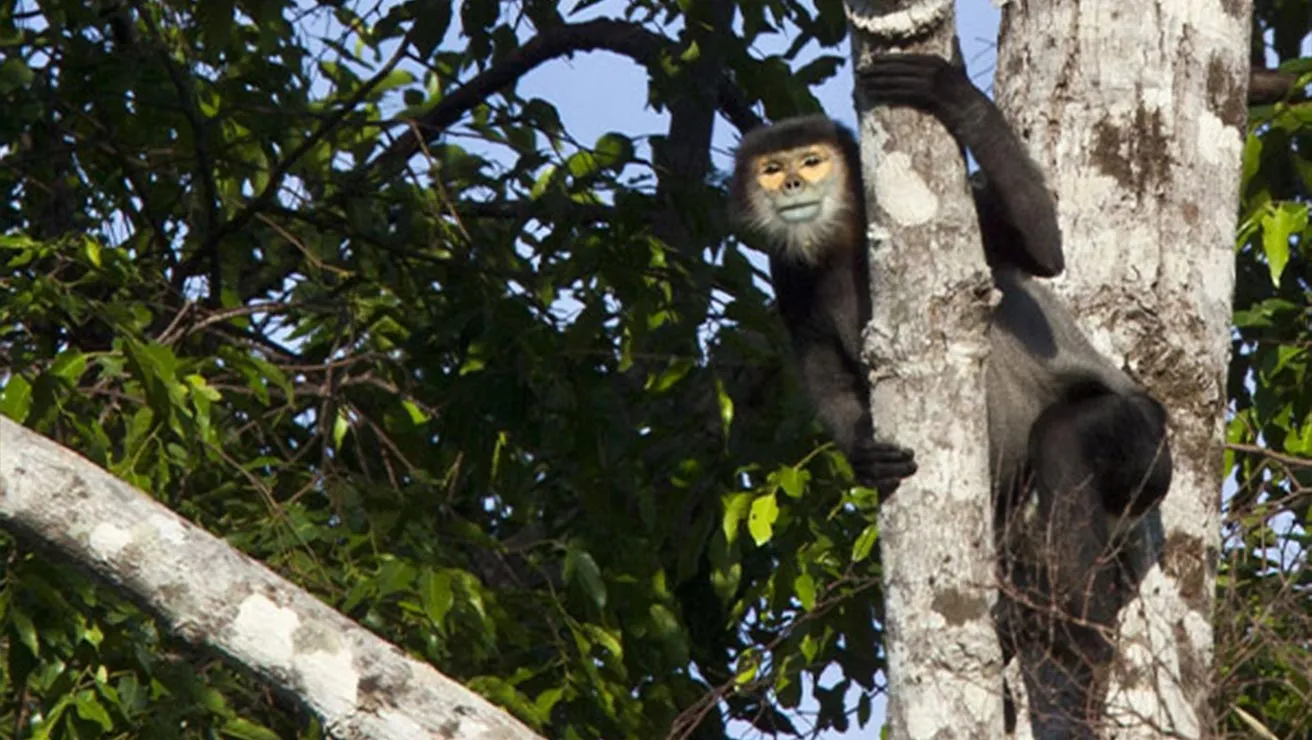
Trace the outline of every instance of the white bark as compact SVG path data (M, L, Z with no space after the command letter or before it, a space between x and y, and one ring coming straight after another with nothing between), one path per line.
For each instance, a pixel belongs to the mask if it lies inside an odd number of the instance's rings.
M181 638L218 649L279 689L293 695L323 719L330 736L346 740L415 740L422 737L449 740L526 740L539 737L482 698L392 646L267 569L80 456L0 416L0 524L62 554L102 578L172 626Z
M1117 663L1110 676L1107 736L1118 738L1203 737L1213 729L1208 703L1212 642L1211 611L1218 551L1224 404L1233 278L1233 240L1244 125L1251 7L1249 0L1101 0L1013 0L1004 7L996 87L998 102L1030 145L1058 199L1068 270L1054 284L1096 347L1137 377L1170 410L1175 476L1160 515L1134 535L1140 553L1156 556L1134 601L1122 611Z
M872 409L878 435L915 449L920 470L903 484L880 513L889 697L888 724L894 738L999 738L1003 733L999 651L989 609L996 596L990 511L983 365L987 355L986 328L992 287L958 148L935 120L906 108L869 108L869 101L859 101L863 166L871 217L873 319L865 342L873 378ZM925 39L909 49L951 56L954 19L950 5L932 0L927 3L849 3L855 66L874 51L893 51L891 44L908 35ZM927 24L910 32L904 26L912 21ZM866 35L860 29L888 32L881 36Z

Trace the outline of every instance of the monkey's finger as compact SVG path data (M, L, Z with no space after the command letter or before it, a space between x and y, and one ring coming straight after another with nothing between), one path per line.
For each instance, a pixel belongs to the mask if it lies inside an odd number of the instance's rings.
M931 54L898 54L881 54L873 56L863 67L868 68L879 68L894 69L924 75L932 75L944 70L954 69L949 61L937 55Z
M900 487L901 478L884 478L882 479L874 479L860 482L863 486L875 489L879 495L879 500L881 504L888 502Z
M857 81L863 90L878 104L893 104L910 106L918 109L931 110L937 107L937 101L935 97L932 84L927 79L899 76L894 76L877 73L869 75L864 75Z
M878 55L856 72L858 83L877 100L914 106L920 108L934 108L947 98L948 86L953 76L960 73L947 60L934 55L912 54Z
M914 462L904 462L906 463L888 464L880 465L873 469L872 474L876 477L884 479L891 478L901 479L909 477L918 471L918 465Z
M932 88L933 74L923 70L905 68L897 64L876 64L858 71L856 76L859 84L877 90L887 89L906 92L921 91L928 93Z
M921 467L912 461L889 463L876 463L868 461L854 461L852 466L858 480L866 484L899 480L914 475Z
M873 59L856 72L859 77L895 81L900 81L906 84L916 83L932 87L935 82L955 73L954 69L939 57L930 55L884 55Z
M892 462L909 461L914 458L914 450L891 443L873 442L862 451L867 459L883 462Z

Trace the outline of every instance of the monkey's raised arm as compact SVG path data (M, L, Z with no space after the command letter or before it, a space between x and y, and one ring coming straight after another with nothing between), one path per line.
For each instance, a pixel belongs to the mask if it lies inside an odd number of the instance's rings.
M935 55L897 54L878 56L856 73L857 85L877 104L907 105L934 115L961 146L969 150L977 161L985 181L984 191L976 197L986 249L992 262L1002 262L1043 278L1059 274L1065 267L1054 204L1042 174L996 105L971 83L964 70Z

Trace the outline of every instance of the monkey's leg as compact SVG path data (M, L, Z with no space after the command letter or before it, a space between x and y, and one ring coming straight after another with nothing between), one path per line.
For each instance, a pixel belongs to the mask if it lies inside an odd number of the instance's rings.
M1102 495L1101 501L1106 511L1114 516L1139 516L1160 502L1168 491L1172 475L1172 460L1166 440L1166 412L1161 404L1145 393L1102 394L1079 401L1075 406L1078 410L1070 423L1078 425L1083 454L1089 462L1095 485Z
M859 372L847 358L837 338L821 337L796 337L794 343L804 384L817 408L820 419L850 463L859 484L877 488L885 499L896 489L901 479L913 474L917 469L912 451L893 444L878 442L873 438L873 423L868 409L869 391Z
M1126 499L1126 486L1132 481L1133 488L1155 496L1169 483L1169 457L1163 458L1164 445L1156 443L1144 412L1153 400L1145 395L1127 396L1101 392L1049 405L1034 424L1030 434L1029 455L1039 502L1039 520L1047 527L1048 562L1044 563L1053 596L1070 617L1107 628L1112 626L1121 605L1117 554L1113 548L1107 502ZM1110 657L1098 640L1090 642L1098 657ZM1165 458L1165 474L1159 469Z
M1109 435L1123 432L1129 411L1122 397L1106 392L1099 392L1052 404L1036 420L1029 436L1029 462L1038 502L1037 524L1041 529L1033 539L1030 586L1023 595L1027 638L1019 642L1037 736L1092 738L1101 709L1101 688L1114 653L1112 634L1126 595L1111 527L1104 503L1110 494L1105 486L1137 461L1112 459L1119 451L1109 446Z

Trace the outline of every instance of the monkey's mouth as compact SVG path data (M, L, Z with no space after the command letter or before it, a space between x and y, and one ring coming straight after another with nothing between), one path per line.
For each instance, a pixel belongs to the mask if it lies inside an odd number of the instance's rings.
M814 202L798 203L781 206L777 209L779 217L783 220L790 223L812 221L819 215L821 208L821 204L817 201Z

